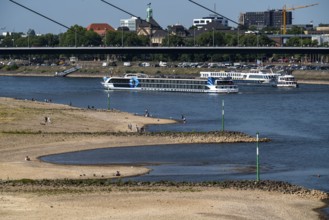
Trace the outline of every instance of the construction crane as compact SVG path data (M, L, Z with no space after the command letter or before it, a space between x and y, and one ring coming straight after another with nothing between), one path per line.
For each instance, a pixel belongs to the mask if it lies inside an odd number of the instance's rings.
M286 34L286 28L287 24L286 26L287 20L286 21L287 17L287 11L292 11L298 9L306 8L314 6L319 5L319 3L315 3L315 4L306 5L302 6L298 6L290 8L286 8L286 5L284 6L282 10L283 16L283 34Z

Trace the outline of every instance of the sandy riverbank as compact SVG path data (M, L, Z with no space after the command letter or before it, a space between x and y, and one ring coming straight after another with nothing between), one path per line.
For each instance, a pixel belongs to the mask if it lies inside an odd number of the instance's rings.
M313 210L323 205L318 199L308 198L302 198L298 196L290 195L286 195L274 192L267 192L256 190L244 190L209 188L205 187L183 188L172 187L156 188L138 188L134 189L124 188L109 188L108 191L96 190L89 192L82 192L78 191L74 192L56 192L48 191L33 193L20 192L8 193L0 193L0 199L1 203L0 210L1 219L139 219L143 220L152 219L162 219L166 220L175 219L248 219L258 220L265 219L304 220L319 219L318 214Z
M139 175L149 171L144 167L106 166L67 166L57 165L40 162L37 158L43 155L65 152L99 148L160 144L181 143L218 142L255 141L254 137L237 133L229 133L214 137L205 135L158 135L136 134L136 126L140 128L147 124L176 123L171 120L140 117L123 112L85 109L80 109L63 105L48 103L0 98L0 180L29 179L64 179L113 178L118 169L123 176ZM268 192L256 190L242 190L201 187L144 187L136 189L131 189L123 187L102 189L98 187L83 191L78 189L68 190L65 186L49 190L29 190L28 186L23 190L16 188L10 191L5 187L0 187L0 219L102 219L106 218L123 219L250 219L318 219L318 215L314 210L324 205L318 197L294 195L288 195L278 192ZM50 122L45 122L45 117L50 117ZM132 129L128 128L128 124L132 124ZM30 161L24 159L29 155Z

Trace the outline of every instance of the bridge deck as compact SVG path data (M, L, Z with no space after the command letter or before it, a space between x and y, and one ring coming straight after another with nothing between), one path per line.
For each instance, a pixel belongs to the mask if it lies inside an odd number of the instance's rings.
M178 54L195 54L199 53L216 54L285 54L329 54L329 47L10 47L0 48L0 55L11 55L34 54Z

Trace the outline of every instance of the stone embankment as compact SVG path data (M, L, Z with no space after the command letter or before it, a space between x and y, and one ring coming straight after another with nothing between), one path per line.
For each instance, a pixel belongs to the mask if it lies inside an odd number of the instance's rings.
M74 179L52 180L37 180L23 179L21 180L0 180L0 192L40 192L45 191L49 192L53 191L74 192L89 192L106 190L104 191L126 190L135 191L146 190L155 191L159 190L176 191L189 189L193 189L197 190L203 188L208 188L215 187L223 189L248 190L257 190L269 192L278 192L283 194L294 195L306 198L312 198L325 201L329 201L329 194L318 190L310 189L288 183L287 182L266 180L262 181L242 180L201 182L197 183L191 182L172 182L168 181L152 182L140 182L105 179L84 179L78 180Z
M213 131L211 132L168 132L146 133L143 135L149 135L154 136L165 137L177 143L245 143L256 142L256 138L240 132L230 131ZM262 142L268 142L271 140L267 138L260 138L259 141Z
M231 131L221 131L199 132L175 132L167 131L165 132L107 132L85 133L70 133L77 135L103 135L121 137L134 136L153 137L157 137L162 139L166 139L170 140L169 142L190 144L191 143L246 143L257 142L256 137L251 136L241 132ZM259 138L259 142L268 142L272 140L268 138ZM63 135L67 135L69 133L63 133ZM59 134L61 133L56 133Z

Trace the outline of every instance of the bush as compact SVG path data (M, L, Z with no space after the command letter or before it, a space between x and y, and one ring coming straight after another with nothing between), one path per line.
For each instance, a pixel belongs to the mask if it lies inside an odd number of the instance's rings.
M5 68L5 70L10 71L14 71L18 69L19 67L18 68L17 64L13 64L11 65L7 65Z

